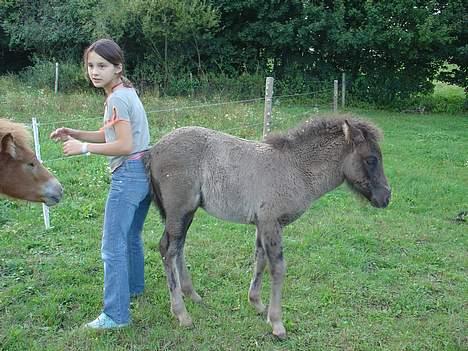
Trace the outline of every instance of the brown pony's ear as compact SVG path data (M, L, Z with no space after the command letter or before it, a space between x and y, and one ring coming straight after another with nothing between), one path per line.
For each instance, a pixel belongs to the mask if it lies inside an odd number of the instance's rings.
M9 154L14 160L16 157L16 144L15 146L13 135L10 133L6 133L3 137L1 141L1 153L5 153Z
M347 121L349 120L345 120L342 126L343 132L345 136L345 139L347 143L351 143L355 145L357 145L365 141L364 135L360 129L353 126Z

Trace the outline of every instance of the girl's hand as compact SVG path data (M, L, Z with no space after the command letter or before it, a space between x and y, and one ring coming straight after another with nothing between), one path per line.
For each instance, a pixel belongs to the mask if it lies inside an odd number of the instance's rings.
M64 141L68 140L71 136L72 132L72 129L63 127L56 129L55 131L50 134L50 138L54 140L55 141Z
M64 142L63 149L65 155L68 156L82 154L82 151L83 143L69 136L68 135L68 139Z

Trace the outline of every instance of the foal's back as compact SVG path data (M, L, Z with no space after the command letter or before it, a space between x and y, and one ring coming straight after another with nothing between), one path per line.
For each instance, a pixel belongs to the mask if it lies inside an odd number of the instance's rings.
M162 205L167 213L169 208L190 212L200 205L209 213L219 218L240 223L254 223L266 215L278 217L287 212L294 211L296 207L302 209L307 200L300 201L303 194L295 188L303 185L287 157L267 144L246 140L219 132L199 127L187 127L178 129L162 138L151 150L149 155L153 180L161 193Z

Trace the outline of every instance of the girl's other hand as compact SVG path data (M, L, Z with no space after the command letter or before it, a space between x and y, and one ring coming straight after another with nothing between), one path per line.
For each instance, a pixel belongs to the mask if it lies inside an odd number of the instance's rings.
M50 138L54 140L55 141L65 141L69 139L71 135L72 131L71 129L63 127L57 129L50 134Z
M82 151L83 143L69 136L68 135L68 139L64 142L63 149L65 155L68 156L82 154Z

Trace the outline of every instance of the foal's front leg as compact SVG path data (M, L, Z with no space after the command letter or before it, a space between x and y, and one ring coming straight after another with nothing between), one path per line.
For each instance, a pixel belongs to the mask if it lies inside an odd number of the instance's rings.
M267 260L266 262L265 252L263 247L261 238L259 234L259 230L257 228L256 233L255 262L255 266L252 280L250 285L249 292L249 300L259 314L265 312L265 306L261 300L261 292L263 273L266 266Z
M282 228L278 223L262 225L261 233L263 245L268 261L270 269L271 285L271 289L270 302L268 312L268 321L272 326L274 335L281 339L286 339L286 331L282 322L281 295L282 286L285 272L285 266L283 257L282 238Z
M177 256L183 245L183 240L180 234L182 232L176 230L177 226L171 226L167 220L164 234L160 241L160 251L166 275L171 301L171 310L178 320L181 326L192 326L192 321L186 309L183 299L179 277L179 274L177 270L176 260Z

